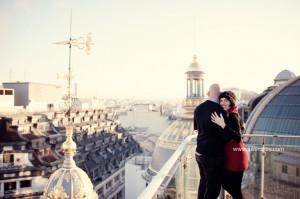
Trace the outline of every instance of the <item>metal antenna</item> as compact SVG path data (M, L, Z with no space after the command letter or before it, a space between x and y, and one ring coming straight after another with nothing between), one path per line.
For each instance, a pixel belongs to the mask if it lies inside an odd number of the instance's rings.
M72 39L72 34L71 36L72 32L72 10L71 8L70 15L70 29L69 46L69 61L68 76L67 75L68 81L68 89L67 87L68 91L68 113L67 111L68 117L68 122L70 125L71 117L71 57L72 41L71 43Z
M69 46L69 57L68 74L64 76L66 76L68 82L67 93L67 100L66 98L68 109L67 113L68 117L68 125L70 125L71 121L71 110L72 106L71 87L72 74L71 65L71 60L72 46L74 46L80 49L85 49L88 55L91 49L91 45L93 45L91 38L91 34L89 32L87 35L86 39L82 38L84 37L80 37L76 39L72 39L72 10L71 8L70 17L70 31L69 40L67 40L59 42L55 42L54 44L67 45Z

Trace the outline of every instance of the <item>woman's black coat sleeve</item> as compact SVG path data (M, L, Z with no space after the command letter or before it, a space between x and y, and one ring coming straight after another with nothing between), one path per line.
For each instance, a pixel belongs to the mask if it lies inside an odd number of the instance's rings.
M241 127L240 118L238 114L236 113L230 113L229 116L226 121L226 125L224 129L225 133L227 133L228 137L229 138L234 140L238 142L241 141Z

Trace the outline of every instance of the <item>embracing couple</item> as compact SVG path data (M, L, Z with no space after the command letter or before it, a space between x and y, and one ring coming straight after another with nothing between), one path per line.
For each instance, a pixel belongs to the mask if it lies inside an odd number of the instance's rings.
M241 136L241 133L243 129L243 124L237 111L237 100L235 95L233 92L229 91L220 92L220 86L217 84L212 84L209 89L208 96L209 98L195 109L194 116L194 129L199 132L197 138L196 159L200 172L200 181L198 191L198 199L217 199L222 186L234 199L242 199L241 184L244 170L248 168L248 156L243 144Z

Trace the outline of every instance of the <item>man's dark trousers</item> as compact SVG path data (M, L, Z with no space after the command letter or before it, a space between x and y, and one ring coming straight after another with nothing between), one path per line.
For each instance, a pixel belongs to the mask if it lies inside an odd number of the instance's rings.
M219 195L221 187L221 183L222 179L221 180L222 175L222 171L224 162L224 158L223 157L217 158L219 157L213 158L208 158L201 155L196 155L196 160L198 164L200 172L200 181L198 189L198 199L216 199Z

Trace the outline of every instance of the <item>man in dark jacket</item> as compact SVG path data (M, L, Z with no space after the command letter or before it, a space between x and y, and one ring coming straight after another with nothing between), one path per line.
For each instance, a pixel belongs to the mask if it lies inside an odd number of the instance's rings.
M225 119L226 117L225 111L219 104L218 99L220 92L220 88L218 84L214 84L210 86L208 94L208 99L197 107L194 112L194 129L198 131L197 141L196 156L196 160L198 164L200 172L200 182L198 190L198 199L216 199L220 193L221 185L221 174L223 167L225 158L224 149L226 141L226 138L224 133L220 127L211 121L211 114L215 112L219 115L222 114Z

